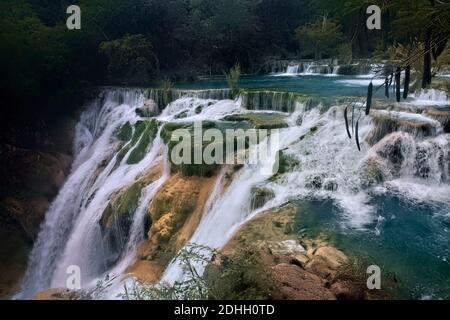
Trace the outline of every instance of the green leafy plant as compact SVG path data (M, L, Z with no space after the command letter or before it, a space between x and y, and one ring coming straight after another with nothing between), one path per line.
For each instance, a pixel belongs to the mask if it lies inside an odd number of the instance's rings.
M207 299L210 291L205 280L199 273L197 269L199 265L205 265L209 263L211 259L217 252L213 249L206 246L194 244L189 244L178 253L175 259L180 265L183 271L183 280L177 281L172 285L167 283L163 283L152 285L148 285L137 282L133 283L131 287L124 285L124 293L120 296L126 300L192 300Z
M235 98L238 96L240 90L239 89L239 84L241 73L241 69L239 64L234 64L236 65L232 68L231 68L229 72L225 72L225 76L229 87L230 88L232 97Z

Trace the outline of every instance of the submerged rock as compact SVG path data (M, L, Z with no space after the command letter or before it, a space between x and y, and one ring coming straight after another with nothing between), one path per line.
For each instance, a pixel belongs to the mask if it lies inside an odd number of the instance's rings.
M271 113L259 112L257 113L253 113L235 114L226 116L223 120L230 121L245 121L249 123L252 128L259 129L275 129L288 127L288 124L286 123L287 115L278 113Z
M306 188L313 189L321 189L323 185L323 177L318 175L316 176L310 177L308 182L305 184Z

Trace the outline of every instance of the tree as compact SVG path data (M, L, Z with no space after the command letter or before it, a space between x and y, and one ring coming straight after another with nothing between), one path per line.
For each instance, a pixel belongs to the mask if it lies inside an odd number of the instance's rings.
M340 30L339 25L323 16L322 18L317 20L312 23L296 28L296 36L299 43L302 54L304 56L314 55L314 59L320 59L324 56L331 56L337 54L337 49L344 39L344 36Z
M239 84L241 73L241 69L239 64L237 64L232 68L231 68L229 72L225 74L227 82L231 91L232 98L236 98L239 93Z
M390 5L395 14L393 21L393 35L397 38L399 42L412 43L417 36L423 44L421 52L414 52L414 59L422 59L423 63L422 82L422 88L426 88L431 84L432 76L432 56L435 61L443 51L449 38L450 28L447 21L450 17L450 2L441 0L400 0L394 2Z
M123 37L115 40L102 42L100 45L100 52L108 58L108 73L112 80L128 82L133 84L137 84L148 81L155 76L155 72L157 69L157 61L155 57L151 43L142 35L127 35Z

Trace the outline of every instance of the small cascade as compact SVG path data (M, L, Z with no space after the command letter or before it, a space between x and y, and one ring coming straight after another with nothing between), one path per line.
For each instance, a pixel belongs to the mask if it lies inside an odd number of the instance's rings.
M324 64L320 61L312 61L314 62L309 62L303 63L302 68L302 74L307 74L305 75L312 74L310 75L319 74L324 74L322 75L330 74L332 73L333 67L329 64Z
M241 107L245 109L252 110L269 110L283 112L294 112L296 107L297 103L303 103L310 107L316 102L312 99L299 93L276 91L255 91L249 90L247 91L243 91L240 96L241 102Z
M160 134L168 124L182 127L199 120L235 126L240 121L222 121L228 116L265 113L264 121L274 115L285 117L288 125L279 128L279 144L267 143L269 138L258 143L269 146L267 157L255 164L247 164L233 168L232 174L226 165L216 171L217 177L207 187L211 192L205 197L198 226L186 237L188 244L197 244L217 248L223 247L238 229L250 219L263 212L296 200L332 200L339 210L343 228L362 231L375 223L379 229L377 212L379 204L374 198L394 194L413 203L429 202L438 207L450 203L450 134L445 133L448 116L442 109L429 109L414 114L410 109L399 111L373 110L370 116L359 118L358 135L362 151L356 148L354 139L348 139L343 120L343 105L325 107L318 101L299 93L265 90L243 90L237 100L229 100L229 90L131 89L105 88L96 100L83 113L77 126L74 147L76 157L69 177L47 213L37 240L30 256L28 269L16 298L28 298L40 291L53 287L64 287L68 265L77 265L81 267L83 288L90 287L108 274L123 274L137 257L137 247L145 238L149 223L148 208L158 191L171 177L168 155L170 146L166 146ZM162 280L171 283L183 279L183 269L175 258L166 268ZM145 105L150 100L154 100L160 110L159 115L140 117L136 109ZM193 263L201 275L205 266ZM334 62L327 72L338 72ZM248 151L251 155L258 146L253 144ZM115 288L123 288L121 277ZM292 113L287 116L273 111ZM310 71L318 66L308 65Z
M339 74L340 66L336 65L337 66L333 66L332 73L333 75L337 75Z
M410 103L414 105L425 106L450 106L450 98L448 93L444 91L436 89L422 89L414 94L410 95L413 99Z
M287 66L286 73L286 74L290 74L295 75L299 73L299 71L300 65L289 65L291 66Z
M215 89L197 90L167 89L169 90L154 88L156 89L149 89L147 95L148 99L154 100L161 112L169 103L174 101L183 97L197 98L200 99L223 100L231 98L231 91L228 89Z
M443 132L443 127L440 122L424 114L417 114L406 112L398 111L372 110L371 117L374 125L374 129L369 134L367 138L368 143L372 145L379 141L388 134L393 132L400 131L409 133L417 138L422 138L431 136L435 136Z
M262 68L268 73L280 76L297 75L365 75L370 73L372 67L368 60L355 60L354 63L348 64L339 64L338 59L323 59L321 60L286 60L272 61L269 68Z
M172 95L173 99L175 100L179 99L183 97L187 97L194 98L210 100L226 100L231 98L231 90L227 89L217 89L195 90L186 90L174 89Z

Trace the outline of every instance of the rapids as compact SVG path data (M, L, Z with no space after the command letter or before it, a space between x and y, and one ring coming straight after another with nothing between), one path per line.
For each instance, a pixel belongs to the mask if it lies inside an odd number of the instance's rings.
M384 235L379 248L380 252L391 248L390 256L402 256L402 250L395 242L422 241L427 238L428 244L414 247L416 255L439 257L427 287L426 277L401 271L406 267L387 258L386 268L397 271L406 283L420 284L421 289L407 287L405 295L419 298L423 295L450 296L444 284L438 282L450 273L450 249L441 238L449 238L450 212L450 137L439 120L422 113L380 111L381 115L406 124L403 131L392 131L371 117L360 117L359 132L362 149L359 153L353 140L348 139L342 114L344 106L333 99L324 104L320 101L312 103L303 96L276 90L273 86L298 86L319 96L326 90L323 86L329 85L328 96L353 95L365 90L366 79L359 77L298 77L244 77L243 87L248 89L237 100L230 100L222 79L205 80L198 84L203 90L187 85L173 88L168 106L161 105L161 93L157 90L114 88L104 88L98 98L85 109L77 126L74 147L75 160L69 177L48 211L29 259L29 265L20 289L14 298L28 298L40 291L65 286L67 266L78 265L82 271L82 288L90 287L109 274L121 275L136 257L137 245L144 240L146 209L157 191L170 175L166 146L160 136L162 122L221 121L227 115L252 111L286 115L289 126L280 130L280 145L264 163L248 164L238 171L224 193L219 192L225 173L221 172L211 193L200 223L188 242L221 248L242 224L263 211L294 201L313 204L329 204L327 219L320 212L312 224L299 223L299 229L338 226L333 232L341 235L344 245L352 250L350 238L358 242L360 251L374 252L373 244L365 242L366 235L376 238ZM114 230L117 244L111 245L100 227L102 214L118 191L133 184L158 163L164 167L160 177L140 189L138 204L131 214L129 223ZM138 131L139 123L150 120L141 118L136 112L149 99L154 100L160 110L156 117L158 127L152 140L145 145L142 157L132 162L131 157L144 142L147 130ZM395 216L401 220L418 206L427 217L423 238L409 239L415 233L410 229L401 240L395 230L402 225L383 222ZM260 173L263 166L273 167L279 150L298 161L297 167L272 179ZM251 207L251 190L256 185L273 190L275 197L258 209ZM183 278L183 271L175 259L165 270L162 280L172 283ZM416 96L414 100L441 101L448 98L433 92ZM436 129L424 135L408 128L417 124L430 124ZM128 123L131 129L130 136L123 143L117 133ZM287 67L287 73L295 74L315 68L295 65ZM268 84L272 80L272 88L255 94L253 86ZM419 222L408 223L407 228L420 228L421 215L410 216ZM374 132L381 136L375 142L367 139ZM395 213L385 206L395 198L397 202L391 205ZM197 264L198 272L202 274L204 266ZM214 85L204 89L209 80Z

